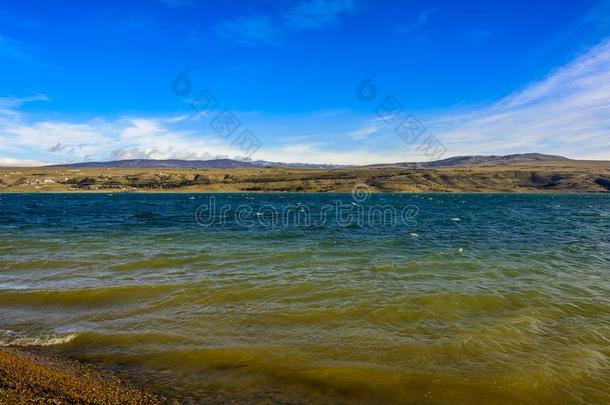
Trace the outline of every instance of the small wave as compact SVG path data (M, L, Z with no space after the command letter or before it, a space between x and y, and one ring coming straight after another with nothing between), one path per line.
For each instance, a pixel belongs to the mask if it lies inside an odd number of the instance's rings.
M74 261L66 260L38 260L30 260L14 262L6 262L5 269L10 271L13 270L33 270L56 269L63 269L72 267L78 265L78 262Z
M79 334L75 333L64 335L46 334L42 334L34 336L29 336L22 332L16 332L8 330L0 331L0 346L5 347L14 346L18 347L41 346L51 346L67 344L76 338Z
M112 270L123 271L132 270L149 269L172 268L192 264L196 264L207 261L210 257L208 254L199 254L201 255L189 256L174 256L160 255L156 257L153 257L142 260L131 261L110 266Z
M96 307L117 305L149 299L152 300L171 292L175 285L161 285L126 285L118 287L106 287L63 290L26 290L22 289L14 290L0 290L0 301L3 305L38 306L91 307Z

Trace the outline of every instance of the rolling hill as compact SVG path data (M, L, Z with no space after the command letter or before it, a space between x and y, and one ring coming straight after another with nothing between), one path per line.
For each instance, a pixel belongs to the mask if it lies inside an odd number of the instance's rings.
M332 169L354 167L358 166L326 164L292 163L260 161L246 161L230 159L192 160L169 159L165 160L147 159L130 159L130 160L86 162L48 166L52 167L89 168L148 168L205 169L240 168L273 167L278 167L308 169ZM493 166L502 166L514 164L560 161L569 161L570 159L560 156L548 155L537 153L527 153L498 156L494 155L486 156L473 155L469 156L458 156L436 161L424 162L405 162L390 164L378 164L368 165L364 167L424 167L428 168L441 167L468 166L488 165Z

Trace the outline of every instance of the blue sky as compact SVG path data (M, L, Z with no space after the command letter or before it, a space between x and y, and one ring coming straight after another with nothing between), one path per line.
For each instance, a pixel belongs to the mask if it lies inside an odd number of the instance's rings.
M417 142L405 142L394 129L406 117L413 117L426 129L423 137L433 137L443 146L443 156L532 152L560 154L575 158L610 159L610 1L462 1L283 0L261 1L144 0L125 2L0 0L0 165L27 165L127 158L244 158L297 162L356 164L422 160L431 158ZM242 122L237 133L248 128L262 146L249 156L230 138L224 138L209 124L226 107ZM217 108L204 117L193 113L191 101L204 89L218 101ZM404 107L390 122L377 114L379 106L390 95ZM172 92L172 80L188 67L192 91L181 97ZM377 97L369 102L357 97L357 87L373 73Z

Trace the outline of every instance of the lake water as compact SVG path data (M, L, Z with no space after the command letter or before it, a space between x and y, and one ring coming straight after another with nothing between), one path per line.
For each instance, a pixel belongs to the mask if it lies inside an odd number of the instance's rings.
M48 194L0 195L0 345L30 346L78 358L108 368L164 395L191 401L267 403L271 402L464 404L483 403L610 403L610 195L440 194L363 194L340 194Z

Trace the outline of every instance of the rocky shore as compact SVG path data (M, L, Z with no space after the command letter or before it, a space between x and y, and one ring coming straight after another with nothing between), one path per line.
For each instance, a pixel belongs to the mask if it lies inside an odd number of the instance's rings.
M156 404L160 403L159 399L152 395L141 391L116 378L105 374L90 366L62 358L7 348L0 348L0 404L21 404L25 403L48 404Z

